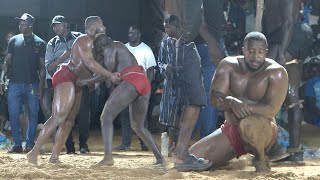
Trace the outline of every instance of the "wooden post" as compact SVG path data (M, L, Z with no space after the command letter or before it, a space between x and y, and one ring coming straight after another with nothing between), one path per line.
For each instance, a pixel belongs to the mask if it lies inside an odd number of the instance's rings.
M257 0L256 15L255 30L261 32L262 30L262 20L263 12L264 4L264 0Z

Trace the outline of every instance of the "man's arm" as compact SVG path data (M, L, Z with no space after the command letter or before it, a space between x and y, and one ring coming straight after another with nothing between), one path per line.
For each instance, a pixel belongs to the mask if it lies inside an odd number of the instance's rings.
M71 53L70 49L66 49L68 50L65 50L61 56L54 60L50 63L49 63L47 67L48 69L49 74L50 74L52 77L55 72L58 66L59 65L65 61L65 60L69 58Z
M147 71L147 76L150 82L151 83L154 79L154 67L152 66L148 68Z
M238 119L241 119L248 116L252 114L252 112L249 106L245 103L235 97L231 96L230 91L230 87L229 82L230 74L233 70L233 63L234 59L229 58L222 60L219 64L217 68L211 84L211 104L222 110L231 110Z
M45 57L40 57L39 60L39 97L41 100L43 96L43 92L45 81L45 77L46 73L45 66Z
M211 104L222 110L226 110L226 109L230 108L230 102L227 102L229 98L226 97L229 93L229 78L230 72L232 68L229 61L225 59L219 63L211 83L210 95L211 99Z
M151 83L154 79L154 66L156 66L156 61L153 53L150 47L148 45L145 51L145 62L147 69L146 71L147 75L148 78Z
M288 75L285 69L281 65L280 67L276 67L272 69L270 69L272 74L270 76L268 80L268 85L267 90L263 99L263 101L260 101L256 104L248 105L252 109L252 113L262 115L269 118L273 118L279 110L281 107L285 99L288 89Z
M221 51L219 46L218 45L218 40L211 34L210 33L208 29L208 26L204 20L202 20L202 22L200 26L199 33L201 37L205 40L208 46L210 58L211 58L211 62L216 65L218 65L221 60L222 60L223 56L222 51Z
M103 77L110 78L113 82L116 81L120 81L120 78L115 76L117 76L117 74L114 74L111 72L102 67L99 63L95 61L92 51L93 43L91 39L87 36L83 36L79 38L79 44L77 48L79 48L80 57L84 63L87 68L92 72L98 75L105 76Z
M105 80L106 80L106 78L102 76L98 75L95 74L95 75L90 78L79 80L81 79L77 80L77 86L81 87L87 85L91 85L97 83L99 83Z
M47 72L51 75L49 76L53 76L54 72L53 73L51 68L49 71L49 65L53 62L55 57L54 56L54 49L52 44L53 42L53 40L50 40L47 45L46 47L45 60L45 66L47 70Z

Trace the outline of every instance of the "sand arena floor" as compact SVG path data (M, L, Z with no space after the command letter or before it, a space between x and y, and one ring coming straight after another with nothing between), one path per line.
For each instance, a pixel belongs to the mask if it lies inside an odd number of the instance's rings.
M272 163L272 172L268 173L255 173L251 161L252 157L248 155L232 161L228 164L218 169L201 172L178 172L173 169L173 165L171 159L167 159L166 167L167 169L165 172L152 165L155 161L151 151L141 153L138 139L134 135L131 150L127 152L113 152L115 163L114 167L107 167L91 168L92 165L101 160L103 156L101 135L100 131L96 130L91 132L89 140L89 147L92 152L87 155L75 154L77 155L67 155L64 151L60 157L62 164L51 164L47 162L50 156L51 143L47 143L45 154L38 157L38 167L27 163L26 154L7 154L6 151L0 151L0 179L66 179L70 180L75 179L160 179L215 179L219 180L224 179L240 179L269 180L313 180L320 179L320 159L314 160L306 160L306 165L302 166L280 166ZM320 148L320 129L306 124L303 128L302 142L312 148ZM121 137L116 133L113 145L119 145ZM160 139L160 134L153 134L159 145ZM74 139L77 139L76 132Z

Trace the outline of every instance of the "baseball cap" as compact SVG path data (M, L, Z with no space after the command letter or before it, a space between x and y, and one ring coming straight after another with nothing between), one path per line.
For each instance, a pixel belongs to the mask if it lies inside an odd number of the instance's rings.
M56 15L52 20L52 22L50 26L52 26L54 24L67 23L67 20L64 16L60 15Z
M21 17L17 17L14 19L27 21L28 24L32 25L33 24L35 20L33 16L27 13L24 13Z

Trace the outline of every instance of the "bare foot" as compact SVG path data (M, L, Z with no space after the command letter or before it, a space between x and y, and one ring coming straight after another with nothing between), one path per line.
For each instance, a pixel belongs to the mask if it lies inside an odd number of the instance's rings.
M256 172L270 172L271 170L270 165L269 168L265 161L256 161L255 160L254 165L256 169Z
M95 167L108 166L113 166L114 165L114 161L113 158L109 159L103 158L101 161L91 167Z
M59 157L55 156L51 156L49 160L49 163L57 164L62 162L59 161Z
M31 150L31 151L27 153L27 156L28 162L33 164L37 165L37 157L38 155Z

